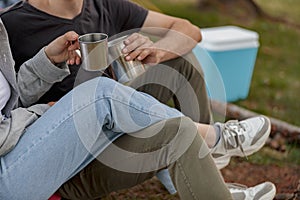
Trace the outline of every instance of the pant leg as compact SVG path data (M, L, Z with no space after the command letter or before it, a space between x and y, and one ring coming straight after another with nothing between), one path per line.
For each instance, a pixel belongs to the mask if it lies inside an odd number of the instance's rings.
M207 147L204 143L202 138L198 134L193 122L189 118L182 117L159 122L139 132L129 135L124 135L118 139L101 153L97 160L93 161L88 167L70 180L59 189L59 193L64 197L68 199L83 199L85 200L101 198L113 191L130 187L142 182L150 178L158 171L163 168L168 167L181 199L185 200L200 199L208 199L221 200L231 199L230 194L225 184L210 155ZM133 136L156 132L152 137L142 138L133 137ZM116 151L117 147L124 151ZM201 156L198 156L200 151L202 152ZM92 176L97 173L100 176ZM105 164L99 161L105 161Z
M149 68L146 73L130 83L130 87L136 88L153 96L161 102L166 104L171 99L173 99L175 103L175 107L186 115L190 117L195 121L198 121L204 123L210 123L212 119L211 109L206 90L204 75L200 65L193 53L190 53L185 56L165 62L159 65L155 66ZM157 176L162 183L163 183L170 193L176 192L167 170L163 170L158 172ZM88 169L94 172L98 170L92 170L95 165L91 165L85 170L84 174L92 174L87 172ZM101 176L101 173L97 174L94 176ZM90 187L98 188L91 185ZM90 177L91 180L94 177Z
M150 125L167 118L182 116L182 114L176 110L161 104L156 100L148 95L134 91L132 88L123 86L112 80L103 77L94 79L76 87L73 91L69 93L52 107L40 118L29 127L28 127L15 148L10 152L4 156L0 156L0 195L1 199L10 199L35 200L46 199L52 194L64 183L80 171L86 166L114 140L123 134L123 132L133 132L138 131Z
M156 66L150 66L148 70L142 75L130 83L130 86L153 96L161 102L165 104L172 99L175 104L175 108L181 111L181 112L195 121L208 124L213 122L212 117L211 107L207 93L203 70L194 54L191 52L184 56L164 62ZM156 175L171 194L176 192L173 184L170 180L169 175L166 171L161 171Z
M212 116L211 107L207 93L203 71L199 63L193 53L191 52L184 56L164 62L156 66L150 66L147 72L130 83L130 86L153 96L161 102L166 104L171 99L173 99L176 108L182 112L185 115L189 117L194 121L208 124L212 122Z

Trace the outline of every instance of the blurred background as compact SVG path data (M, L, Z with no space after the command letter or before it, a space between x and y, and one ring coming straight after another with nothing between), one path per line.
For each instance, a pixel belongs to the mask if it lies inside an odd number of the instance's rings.
M245 99L234 103L254 111L286 121L292 124L300 126L300 103L298 99L300 96L300 57L298 52L300 45L300 0L258 0L254 1L250 0L153 0L134 0L138 3L152 9L168 14L188 19L201 28L213 27L229 25L233 25L256 31L259 35L259 39L260 45L257 57L250 90L249 96Z

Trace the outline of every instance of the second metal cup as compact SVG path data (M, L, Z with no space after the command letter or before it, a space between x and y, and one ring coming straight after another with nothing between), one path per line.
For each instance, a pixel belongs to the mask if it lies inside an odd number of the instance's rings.
M124 37L117 38L113 40L108 42L108 46L109 52L110 57L119 63L119 65L121 68L122 74L120 71L119 78L118 76L119 81L125 80L129 81L134 79L145 72L146 70L144 64L139 61L136 60L132 61L128 61L124 58L127 56L122 53L122 49L125 47L124 42L127 36L122 36Z

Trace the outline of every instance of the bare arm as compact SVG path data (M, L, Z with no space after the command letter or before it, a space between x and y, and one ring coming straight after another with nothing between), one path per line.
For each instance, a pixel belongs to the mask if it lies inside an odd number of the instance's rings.
M196 26L192 24L187 20L175 17L170 16L153 11L149 11L149 12L143 25L142 30L149 33L150 35L154 35L159 36L160 39L154 43L152 43L146 39L142 38L138 41L136 35L128 38L127 45L127 52L133 52L129 53L130 59L137 59L147 63L148 62L156 62L156 63L171 59L184 54L192 50L201 39L200 29ZM138 47L136 46L140 46L134 51L132 51L134 49Z

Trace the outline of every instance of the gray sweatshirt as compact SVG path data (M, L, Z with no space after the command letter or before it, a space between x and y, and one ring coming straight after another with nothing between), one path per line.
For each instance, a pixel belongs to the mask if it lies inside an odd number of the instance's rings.
M17 78L14 69L14 62L11 53L6 31L1 19L0 20L0 69L10 86L11 91L11 95L9 100L2 111L5 119L0 119L0 156L4 155L14 148L17 143L27 127L31 124L50 107L46 104L41 104L30 106L40 98L54 83L62 81L67 76L70 74L68 66L64 64L58 67L52 64L47 57L44 51L44 48L39 51L33 58L23 64L20 68ZM20 101L27 108L22 108L18 106Z

